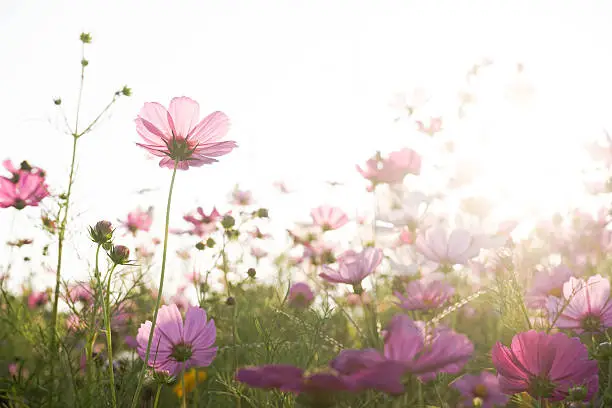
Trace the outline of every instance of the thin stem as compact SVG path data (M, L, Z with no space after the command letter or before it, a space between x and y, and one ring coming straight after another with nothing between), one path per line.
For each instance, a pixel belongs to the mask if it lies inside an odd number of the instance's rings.
M160 383L157 388L157 389L154 402L153 408L157 408L158 406L160 394L161 392L162 384Z
M81 62L81 76L79 90L77 103L77 107L75 123L74 136L77 137L78 133L79 117L82 97L84 81L85 65ZM82 43L82 61L84 61L84 57L85 43Z
M186 396L185 377L185 369L183 369L183 372L181 380L182 394L182 408L186 408L187 407L186 400Z
M87 337L88 341L86 347L86 366L88 383L91 384L92 378L92 368L93 370L92 361L92 357L93 347L96 335L95 333L96 317L96 312L98 305L98 287L100 291L101 289L99 277L100 276L99 267L99 256L101 245L102 244L98 244L96 248L95 259L95 264L94 275L96 279L97 285L96 293L94 295L94 301L93 308L91 314L91 318Z
M117 405L116 400L116 394L114 378L114 369L113 362L112 341L111 320L110 305L110 296L111 282L112 274L117 264L114 264L110 270L108 278L105 296L105 299L103 303L104 307L104 317L106 329L107 349L109 364L110 387L111 389L112 404L113 408L116 408Z
M136 408L139 396L142 388L145 372L148 364L155 326L162 297L165 272L167 255L167 250L169 226L170 213L172 194L175 181L178 164L178 161L175 161L168 195L166 213L165 223L164 242L162 256L161 274L158 294L152 322L143 366L140 373L137 388L132 401L131 407Z

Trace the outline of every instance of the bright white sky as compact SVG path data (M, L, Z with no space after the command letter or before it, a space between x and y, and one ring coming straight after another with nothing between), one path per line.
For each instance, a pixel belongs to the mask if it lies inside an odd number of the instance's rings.
M132 87L134 96L118 102L110 119L80 142L79 174L75 188L76 212L81 214L77 225L85 226L102 218L116 220L138 205L156 205L158 235L170 172L157 166L134 144L138 139L132 120L145 101L158 101L166 105L173 96L187 95L200 102L202 112L224 110L234 122L230 135L241 147L215 165L180 173L176 187L173 225L180 223L180 215L198 205L219 205L235 182L253 190L262 205L270 205L276 214L302 215L323 202L350 205L358 193L336 192L320 187L325 180L348 180L361 192L362 184L353 167L379 149L385 151L408 144L407 127L393 123L387 104L392 93L419 86L454 93L468 68L484 56L512 67L521 60L539 95L531 110L502 110L493 105L481 109L479 130L495 131L497 153L480 152L478 138L472 140L473 153L499 168L485 192L501 184L514 186L540 164L544 180L558 174L554 190L561 200L576 198L568 180L578 174L571 160L579 142L596 137L609 116L612 63L612 1L398 1L318 0L96 1L4 0L0 8L0 109L2 120L0 159L27 160L46 169L56 193L66 182L71 139L57 130L62 124L51 99L60 95L72 123L77 94L80 53L79 32L92 33L81 118L92 118L124 83ZM0 236L22 237L26 219L39 212L0 211ZM540 184L514 196L519 206L551 198ZM302 192L293 198L273 197L271 183L282 178ZM134 193L140 188L160 188L144 198ZM66 276L82 276L82 271L68 271ZM567 165L550 164L551 156ZM550 152L525 147L532 143ZM521 115L520 126L512 118ZM468 127L463 132L479 133Z

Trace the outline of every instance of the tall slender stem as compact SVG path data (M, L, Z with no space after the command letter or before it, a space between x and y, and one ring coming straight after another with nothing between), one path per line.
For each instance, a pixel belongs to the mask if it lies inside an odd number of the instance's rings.
M162 256L161 274L158 294L152 322L143 366L140 373L137 388L132 401L131 407L136 408L139 396L142 388L145 372L148 364L155 326L162 297L165 272L167 255L167 250L170 212L172 195L178 165L178 161L175 161L168 195L166 211L165 225L164 240Z
M109 272L105 296L103 303L104 311L104 316L106 331L107 349L109 364L110 387L111 389L112 404L113 408L116 408L117 404L116 399L116 394L114 378L114 368L113 363L112 342L111 320L110 305L110 294L112 274L117 264L114 264Z
M158 406L160 394L161 392L162 384L160 383L157 388L157 389L154 402L153 408L157 408Z
M187 408L186 397L185 377L185 373L186 373L185 369L183 369L182 377L181 377L182 397L182 408Z

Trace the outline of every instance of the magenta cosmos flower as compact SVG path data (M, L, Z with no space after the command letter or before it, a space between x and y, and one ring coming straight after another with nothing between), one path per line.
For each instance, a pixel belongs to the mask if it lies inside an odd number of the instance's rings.
M149 231L153 221L153 208L149 207L147 211L144 211L139 208L129 213L128 212L127 220L122 222L122 225L127 229L135 236L138 231L143 231L147 232Z
M559 328L573 330L577 333L588 332L595 332L612 326L612 302L610 302L610 282L599 274L591 277L586 281L572 277L563 286L563 299L549 296L548 303L549 318Z
M534 277L532 287L528 292L526 296L526 303L531 308L537 309L546 308L547 302L549 296L562 297L563 293L563 286L575 273L566 266L560 265L551 269L541 270L536 273Z
M451 265L458 264L466 264L471 259L479 255L481 249L485 248L489 242L483 237L474 235L464 229L455 229L450 232L442 226L435 226L426 230L424 234L420 234L417 238L415 244L417 250L429 260L441 264Z
M358 171L363 177L371 182L373 186L381 183L392 184L397 184L403 181L404 177L408 174L412 174L419 175L421 168L421 156L415 151L409 148L406 148L390 153L387 158L374 157L369 159L363 169L358 164L356 167Z
M597 361L588 359L588 351L578 338L570 338L562 333L548 334L532 330L514 335L510 348L498 343L493 347L492 354L493 363L498 372L499 381L502 392L510 395L525 392L537 399L548 399L552 401L563 401L569 394L570 388L577 386L585 386L587 390L586 401L591 399L598 389L598 366Z
M230 153L238 145L233 141L220 141L227 133L229 129L229 118L223 113L218 111L210 114L200 121L199 103L187 97L172 98L168 109L158 103L145 103L135 121L137 131L146 143L137 143L138 146L142 147L155 156L161 157L160 167L174 168L174 162L178 162L178 169L187 170L190 166L197 167L218 161L214 158Z
M473 344L465 335L457 333L447 328L440 326L433 328L427 327L424 322L415 322L406 315L399 314L394 316L384 334L385 343L384 348L384 356L389 360L402 363L406 371L416 375L423 381L428 381L434 379L438 373L457 374L470 359L474 350Z
M38 174L31 173L24 171L20 171L15 181L14 175L11 179L4 177L0 177L0 208L4 208L13 207L20 210L28 206L38 206L40 201L49 195L44 177Z
M28 297L27 303L29 308L32 309L39 307L45 306L49 299L47 292L40 292L36 291L31 293Z
M323 205L314 209L310 212L314 224L320 227L325 231L338 229L348 223L348 217L344 211L337 207L332 207L327 205Z
M215 206L209 214L205 213L202 207L198 207L194 213L185 215L183 219L192 225L192 228L184 232L193 235L203 237L207 236L217 230L217 222L221 220L223 216L218 211Z
M426 310L438 308L446 303L454 295L454 288L447 283L437 280L429 280L422 279L409 282L405 287L405 293L395 292L394 294L400 301L399 306L406 310Z
M151 351L148 364L157 371L166 371L173 375L177 375L183 370L193 367L205 367L211 364L217 353L217 347L213 347L216 337L216 327L213 319L207 320L206 312L202 309L190 306L186 313L184 322L177 306L174 304L162 306L159 311L152 342ZM144 361L151 328L151 322L147 321L139 328L137 338L138 345L137 352Z
M382 250L369 247L358 253L351 250L344 252L338 259L338 269L333 269L326 265L322 265L323 271L319 276L328 281L334 283L343 283L355 285L360 284L364 278L371 274L378 267L382 260L383 256Z
M289 305L299 308L303 308L307 307L311 305L314 299L314 294L312 290L308 284L301 282L297 282L290 287L287 299Z
M463 406L468 407L494 408L496 406L505 406L508 401L508 397L501 392L499 381L496 375L489 372L484 371L477 375L465 375L453 382L452 387L459 391L461 395Z

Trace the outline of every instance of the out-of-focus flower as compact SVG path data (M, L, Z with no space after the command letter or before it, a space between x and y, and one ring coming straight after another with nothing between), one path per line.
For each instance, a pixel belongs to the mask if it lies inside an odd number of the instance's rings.
M259 239L266 239L271 237L271 234L262 232L259 227L255 227L255 229L251 231L248 232L248 233L252 238Z
M290 287L287 299L288 304L293 307L300 308L305 308L309 306L313 303L314 298L314 294L312 290L308 284L301 282L296 282Z
M76 332L81 330L85 328L86 324L79 316L75 314L72 314L67 317L66 322L66 326L69 331Z
M217 223L222 219L223 215L219 213L215 207L211 210L210 214L206 214L201 207L198 207L195 214L189 214L184 216L183 219L192 225L191 229L184 232L194 236L205 237L218 229Z
M463 405L467 407L472 407L493 408L496 406L504 406L508 401L508 397L501 392L499 381L496 375L483 370L480 374L474 375L465 375L453 382L451 386L460 392Z
M88 305L93 302L94 292L88 283L82 282L70 286L67 291L67 299L72 303L82 302L83 304Z
M122 222L122 225L126 228L135 236L138 231L143 231L147 232L149 231L153 221L153 208L149 207L147 211L143 211L139 208L129 213L128 212L127 220Z
M257 260L258 261L268 255L268 252L261 248L260 247L252 246L250 250L252 256L254 256Z
M40 201L49 195L45 182L45 178L39 175L22 171L19 175L17 182L13 183L13 181L5 177L0 177L0 208L4 208L13 207L20 210L28 206L38 206Z
M443 306L454 294L454 288L447 283L439 280L429 280L422 279L409 282L405 287L405 293L395 292L394 294L400 301L399 306L406 310L425 310L434 309Z
M33 291L33 292L29 294L27 302L30 309L34 309L38 307L42 307L46 305L49 300L49 296L47 292L37 291Z
M127 347L133 349L137 349L138 345L137 339L133 336L129 336L129 335L124 337L124 342Z
M549 334L531 330L514 336L510 347L505 346L498 342L493 348L492 353L493 364L497 370L501 391L509 395L526 392L535 399L543 399L553 401L562 401L568 397L570 388L581 385L588 389L584 401L589 401L598 390L598 365L596 360L589 360L588 349L576 338L570 338L562 333Z
M375 248L368 247L359 253L351 250L344 252L338 259L338 268L334 269L324 264L322 268L324 272L319 275L324 279L333 283L343 283L355 285L360 284L364 278L371 274L378 267L382 260L383 256L382 250Z
M612 327L612 302L610 302L610 282L599 274L585 280L572 277L563 285L563 299L551 296L548 300L548 311L550 320L559 328L571 329L578 333L586 332L597 332L606 328Z
M536 273L532 281L532 286L526 296L526 303L531 308L537 309L546 308L548 297L553 296L559 298L563 296L563 285L575 274L566 265L560 265L553 268L541 270Z
M194 391L198 383L204 382L207 378L207 373L204 371L193 369L183 372L183 379L177 382L173 389L174 394L179 398L183 398L183 380L185 391L188 394Z
M136 130L145 142L144 144L136 143L153 155L161 158L159 166L173 169L176 161L178 169L187 170L190 166L197 167L219 161L215 158L229 153L238 145L233 141L220 141L227 133L229 129L229 118L223 113L218 111L210 114L199 122L199 103L187 97L172 98L168 109L158 103L145 103L136 120Z
M401 183L407 174L412 174L419 175L421 168L421 156L415 151L405 147L404 149L390 153L388 157L384 159L378 160L378 157L370 158L366 163L365 168L361 168L358 164L356 168L363 177L371 182L373 187L380 183L393 184Z
M415 121L417 126L417 130L430 136L434 136L434 135L442 130L442 117L433 117L429 119L429 122L427 126L420 120Z
M210 365L216 356L217 348L213 346L216 339L216 329L214 320L207 320L206 312L202 309L190 306L186 313L184 325L180 311L176 305L165 305L160 308L157 321L153 335L151 353L148 365L156 370L168 371L172 375L178 375L181 370L193 367L205 367ZM138 344L138 353L144 361L148 342L152 323L147 321L139 327L137 338Z
M415 244L418 251L431 261L446 265L465 264L471 259L479 255L480 250L488 246L488 243L485 237L472 235L469 231L462 229L454 229L449 233L447 229L441 226L433 226L417 237Z
M402 192L392 199L394 201L389 209L380 212L378 218L380 221L387 222L396 227L402 228L406 227L411 231L416 231L422 222L427 208L432 198L420 192Z
M348 217L344 211L337 207L333 207L326 205L322 205L312 210L310 214L314 224L320 227L325 231L338 229L348 223Z
M247 190L240 190L237 185L232 192L231 196L231 200L232 204L242 206L247 206L252 204L253 202L252 192Z
M187 297L186 296L177 294L171 297L170 296L169 302L176 305L180 312L186 312L191 305L191 303Z
M8 365L8 369L9 375L10 375L14 378L21 378L25 379L29 377L29 370L18 363L11 363L9 364Z
M281 193L286 194L290 193L291 191L284 181L277 181L273 183L274 187L278 189Z

